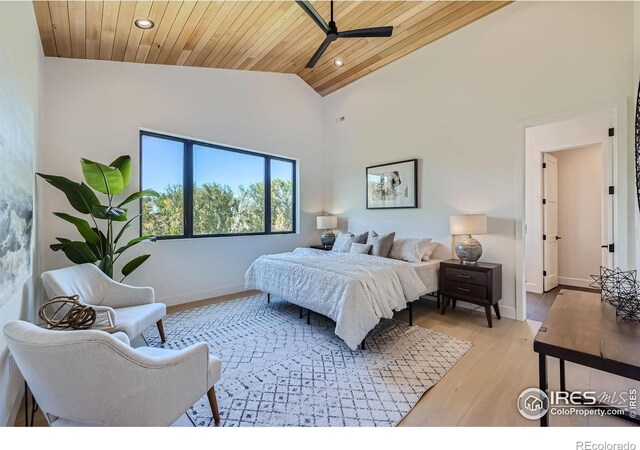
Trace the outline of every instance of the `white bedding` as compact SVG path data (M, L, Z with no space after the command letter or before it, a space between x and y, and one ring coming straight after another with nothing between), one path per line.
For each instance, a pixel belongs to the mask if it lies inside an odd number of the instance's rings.
M438 291L438 273L440 262L443 260L435 259L430 259L430 260L417 263L411 263L415 270L418 276L425 286L428 293L432 293Z
M253 263L245 274L246 289L257 289L280 297L288 301L333 319L336 323L335 333L352 349L356 349L358 345L382 318L391 318L394 311L404 309L407 303L415 300L429 292L410 263L362 254L340 253L299 247L295 252L262 256Z

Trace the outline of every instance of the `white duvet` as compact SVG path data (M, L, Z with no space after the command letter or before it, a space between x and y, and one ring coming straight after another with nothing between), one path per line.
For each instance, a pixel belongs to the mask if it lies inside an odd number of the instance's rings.
M336 322L335 334L342 339L352 349L356 349L358 345L382 318L391 318L394 311L402 310L410 302L427 293L427 289L409 263L369 255L342 253L305 248L297 248L294 252L262 256L253 263L245 274L246 289L256 289L275 295L295 304L331 318Z

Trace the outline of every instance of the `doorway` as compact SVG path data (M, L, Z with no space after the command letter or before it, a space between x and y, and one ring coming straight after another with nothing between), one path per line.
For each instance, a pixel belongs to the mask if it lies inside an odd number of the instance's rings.
M614 218L616 205L613 192L608 189L615 181L613 124L615 120L610 110L576 116L568 119L547 122L536 126L525 127L524 245L523 278L523 317L542 321L560 289L590 290L591 275L599 272L600 266L613 267L614 257L613 249L615 229Z
M600 266L609 266L609 254L607 242L608 233L607 208L606 197L608 190L604 182L603 154L599 144L543 153L542 176L543 201L541 206L543 222L543 293L527 292L527 318L534 320L543 321L561 289L591 290L591 274L598 274Z

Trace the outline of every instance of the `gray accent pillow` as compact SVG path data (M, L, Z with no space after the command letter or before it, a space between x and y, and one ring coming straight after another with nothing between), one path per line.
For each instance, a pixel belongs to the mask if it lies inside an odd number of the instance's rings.
M390 251L393 245L393 241L395 236L395 232L390 233L383 235L378 235L375 231L371 231L368 236L367 243L372 245L371 251L371 255L384 257L388 259Z
M336 238L331 250L332 252L349 253L351 246L354 241L355 237L352 233L348 232L346 233L339 233Z
M351 246L350 253L363 254L368 254L371 249L371 244L355 243L354 241Z
M368 235L369 234L368 231L358 235L355 235L354 242L355 243L361 244L365 244L367 243Z

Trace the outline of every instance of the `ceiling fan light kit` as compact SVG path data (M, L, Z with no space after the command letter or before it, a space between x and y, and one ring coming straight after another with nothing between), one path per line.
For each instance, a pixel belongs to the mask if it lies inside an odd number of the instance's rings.
M385 37L391 37L393 30L392 26L377 27L344 31L339 31L333 17L334 16L333 1L331 1L331 18L328 25L322 17L307 0L295 0L298 4L322 30L327 36L305 67L308 68L313 68L318 61L326 51L330 44L339 38L362 38ZM333 62L336 67L342 67L343 64L341 60L337 59Z

